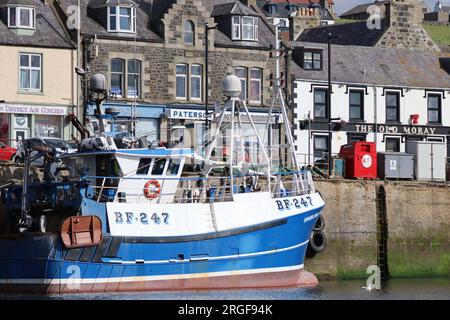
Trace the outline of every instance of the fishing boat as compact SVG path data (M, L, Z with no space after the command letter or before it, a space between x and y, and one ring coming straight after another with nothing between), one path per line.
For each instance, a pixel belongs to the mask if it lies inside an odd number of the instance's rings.
M320 193L315 190L311 172L300 169L295 157L295 152L291 152L291 169L278 172L272 168L271 152L257 130L245 103L239 99L240 79L229 74L224 81L224 93L228 97L223 107L211 117L212 130L201 154L190 148L169 147L118 148L113 139L104 132L100 135L83 139L78 152L63 155L58 158L70 174L61 181L29 182L27 167L32 159L26 159L24 183L2 187L0 206L0 291L54 293L95 292L280 287L317 285L317 278L304 269L305 256L311 236L325 205ZM241 116L249 119L258 148L258 162L254 164L242 138ZM285 104L282 100L281 115L285 124L288 141L293 149L293 143ZM220 145L221 135L227 135L229 143L224 146ZM277 99L283 99L279 89ZM52 153L48 150L38 150L43 153ZM100 124L103 119L98 111Z

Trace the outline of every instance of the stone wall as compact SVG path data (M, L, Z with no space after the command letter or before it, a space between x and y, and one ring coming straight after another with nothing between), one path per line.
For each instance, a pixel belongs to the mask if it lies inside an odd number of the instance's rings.
M338 180L332 181L317 182L316 186L325 199L326 207L323 213L326 225L325 230L328 240L328 249L306 262L306 269L314 273L321 279L336 279L367 278L366 270L368 266L377 264L377 224L376 191L379 186L384 185L386 193L388 241L387 245L389 273L392 278L413 277L450 277L450 187L445 185L409 182L392 182Z
M440 51L439 47L432 40L422 26L423 16L422 6L418 0L391 0L391 2L386 3L386 11L387 29L380 40L378 42L376 46L390 48L430 50Z
M110 82L110 66L112 58L133 59L134 56L142 62L142 81L141 85L142 97L137 101L146 103L159 104L177 103L200 104L204 103L205 59L205 21L214 26L214 21L205 10L200 1L196 0L178 0L163 17L165 38L164 43L153 43L137 41L135 46L134 41L99 39L87 45L87 61L90 70L88 75L95 73L103 73ZM259 107L270 105L271 99L268 89L270 85L270 74L274 72L274 60L269 58L269 49L257 49L250 47L246 48L218 47L214 46L214 31L209 31L210 46L209 63L210 104L221 103L225 100L222 91L222 81L227 72L234 72L234 67L259 68L263 70L262 93L262 99L261 103L249 105ZM176 63L197 64L203 66L202 101L176 100ZM195 38L194 45L185 45L183 38L183 24L187 19L195 24ZM284 68L282 59L282 70Z

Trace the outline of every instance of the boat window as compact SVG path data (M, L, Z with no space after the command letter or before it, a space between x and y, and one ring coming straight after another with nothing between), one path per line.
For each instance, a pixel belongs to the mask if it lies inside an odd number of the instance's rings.
M161 175L163 174L166 162L166 159L162 158L164 159L160 159L156 160L153 166L152 173L152 175Z
M167 171L167 175L178 175L179 169L181 164L181 160L177 159L171 159L169 164L168 167Z
M149 170L152 159L150 158L142 158L139 163L138 168L136 172L137 175L147 175Z

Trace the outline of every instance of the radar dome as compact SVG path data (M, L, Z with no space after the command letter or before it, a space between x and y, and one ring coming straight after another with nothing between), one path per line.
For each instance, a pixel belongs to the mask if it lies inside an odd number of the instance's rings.
M91 76L90 80L90 84L89 89L94 92L103 92L107 90L106 79L104 75L102 74L95 74Z
M237 97L240 95L241 91L241 83L239 79L239 78L234 75L228 75L224 78L223 83L223 91L226 96L231 97Z

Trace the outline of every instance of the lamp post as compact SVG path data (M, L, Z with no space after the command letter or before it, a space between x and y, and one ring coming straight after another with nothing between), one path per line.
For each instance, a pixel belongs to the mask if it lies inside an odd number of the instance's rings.
M331 97L332 93L331 70L331 41L333 38L337 38L338 37L332 35L331 31L329 34L328 32L328 82L327 105L328 127L328 174L330 178L332 175L332 132L331 127L332 123L331 110Z
M211 27L210 28L208 23L205 23L205 131L208 131L209 127L209 118L208 120L209 114L209 80L209 31L217 28L215 27L217 26Z

